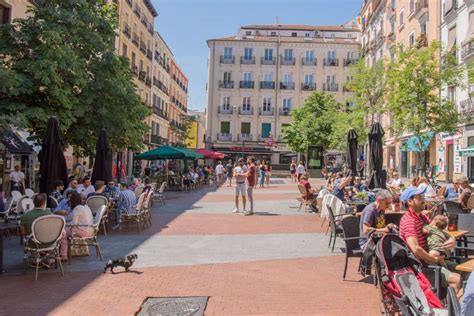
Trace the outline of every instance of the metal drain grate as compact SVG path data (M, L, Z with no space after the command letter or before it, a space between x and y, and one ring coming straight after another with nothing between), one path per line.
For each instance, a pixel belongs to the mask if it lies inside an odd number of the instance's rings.
M166 316L170 315L177 316L188 316L186 315L201 316L203 315L208 301L208 297L157 297L159 298L149 297L144 302L136 316Z

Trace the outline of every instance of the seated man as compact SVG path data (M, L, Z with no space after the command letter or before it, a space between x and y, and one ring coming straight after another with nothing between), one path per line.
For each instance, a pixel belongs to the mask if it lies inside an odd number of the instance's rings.
M451 238L449 234L445 231L448 225L448 218L443 215L436 215L433 219L429 225L425 225L423 230L426 235L427 233L427 240L428 244L429 254L435 257L440 257L440 264L453 272L455 268L458 263L443 259L447 256L449 256L449 251L445 250L444 244Z
M58 215L61 215L66 217L66 222L70 222L72 219L72 209L70 206L69 199L70 201L71 196L74 191L71 190L67 192L67 195L65 199L64 197L55 209L54 208L54 213Z
M129 189L127 183L121 183L120 188L120 192L118 196L118 199L115 210L116 224L118 224L111 229L116 229L120 228L121 214L125 214L130 213L133 207L137 203L137 199L135 193Z
M104 192L107 196L112 197L116 197L119 193L120 192L119 188L115 185L115 181L111 180L108 183L108 184L104 190Z
M365 184L363 183L362 182L360 177L358 176L357 175L354 179L354 183L353 190L355 193L359 192L363 192L367 191L367 188Z
M434 256L429 254L427 237L422 228L429 223L428 217L422 213L425 207L424 195L426 190L420 190L416 187L411 187L402 192L401 200L407 209L407 211L403 216L400 223L400 236L406 243L415 256L425 264L441 264L444 259L440 256ZM460 289L461 279L459 274L451 272L444 267L441 267L441 283L443 287L451 286L458 290ZM443 244L447 252L455 246L455 242L454 238L451 238Z
M34 220L42 216L48 215L52 215L52 212L48 209L46 209L47 197L46 193L41 193L34 196L33 201L34 207L31 211L26 213L22 215L20 221L23 231L26 236L30 235L32 231L31 227Z
M63 200L64 196L63 196L62 192L64 189L64 185L63 181L60 180L54 181L53 185L54 189L54 190L51 194L52 197L59 203Z
M332 194L337 197L342 201L346 200L345 199L345 188L350 185L350 184L352 180L352 176L348 176L344 178L337 184L335 184L333 189Z
M458 201L464 209L467 207L467 202L469 199L472 193L468 178L464 176L457 179L458 182L460 186Z
M397 172L394 172L392 181L390 181L387 185L387 186L392 188L396 190L400 190L400 186L403 184L402 180L399 176Z
M360 236L359 243L361 247L367 242L368 238L368 234L372 232L382 232L389 233L391 228L397 227L393 224L386 225L385 220L385 211L389 209L392 202L392 194L387 190L383 189L378 191L377 190L375 202L369 204L363 209L360 221Z
M78 186L78 182L76 178L75 177L71 177L69 181L69 185L67 189L65 191L64 189L63 198L67 198L66 197L69 191L76 191Z
M100 180L97 180L95 183L95 192L90 193L87 195L87 199L88 198L92 196L100 196L107 197L106 193L104 192L105 188L105 184L104 181Z
M89 194L95 192L95 188L94 187L91 183L91 181L90 177L87 176L83 178L83 182L77 187L76 192L80 193L83 199L86 199Z
M448 184L448 185L444 191L444 197L448 199L453 199L458 198L460 188L460 184L458 181L458 179L454 180L453 184Z

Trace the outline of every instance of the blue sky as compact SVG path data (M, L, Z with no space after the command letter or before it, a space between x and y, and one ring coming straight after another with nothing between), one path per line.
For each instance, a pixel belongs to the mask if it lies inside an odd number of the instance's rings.
M204 110L206 106L206 92L208 48L205 40L213 38L236 35L240 25L257 24L274 24L277 16L280 24L295 24L334 25L341 24L357 16L363 0L151 0L160 15L155 20L155 29L161 33L173 52L177 61L189 78L189 108Z

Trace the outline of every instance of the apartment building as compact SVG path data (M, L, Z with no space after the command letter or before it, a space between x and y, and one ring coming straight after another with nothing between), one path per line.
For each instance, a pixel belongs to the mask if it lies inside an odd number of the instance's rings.
M176 146L185 147L185 126L184 122L187 112L188 94L187 96L188 88L188 79L185 74L175 60L171 58L170 63L170 73L171 77L170 92L170 126L168 134L168 138L170 143Z
M131 67L137 87L137 91L144 103L150 107L150 112L152 112L152 102L151 98L153 50L154 30L154 19L158 14L150 0L125 0L123 1L115 1L117 5L119 25L120 30L116 39L116 49L119 54L130 59ZM151 128L156 120L152 114L145 120ZM144 138L145 145L152 147L148 135Z
M194 149L205 148L205 143L204 143L206 131L206 113L196 110L188 110L188 116L195 118L191 125L188 131L186 141L187 148Z
M288 163L292 154L283 140L282 131L290 122L292 109L299 107L313 91L324 91L333 94L338 101L345 102L353 95L343 87L349 77L348 66L358 60L360 47L358 39L360 33L355 20L339 26L287 25L256 25L242 26L236 36L211 39L207 41L209 49L208 82L207 129L206 143L207 147L233 156L252 155L260 159L270 160L273 164Z
M4 24L8 23L17 18L23 18L27 16L27 11L30 6L34 5L35 1L31 0L0 0L0 24Z
M446 180L450 180L462 174L468 176L472 182L474 179L474 84L468 82L467 76L464 83L464 87L447 87L441 91L442 96L450 99L455 103L458 110L465 123L460 128L458 132L454 135L444 134L438 135L439 143L437 154L438 164L441 165L443 175ZM458 63L462 65L469 63L474 62L474 0L442 0L441 15L442 18L440 31L442 45L448 49L455 49L456 58Z
M153 75L152 80L151 98L153 111L152 112L152 125L150 139L151 147L168 144L168 140L170 112L170 89L171 79L169 63L173 56L171 50L162 37L158 32L155 32L154 37L154 56L152 66L152 71Z

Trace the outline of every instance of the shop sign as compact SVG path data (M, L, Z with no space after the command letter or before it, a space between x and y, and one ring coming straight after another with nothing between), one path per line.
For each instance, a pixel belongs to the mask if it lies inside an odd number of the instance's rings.
M462 159L459 151L461 150L461 146L460 144L456 144L454 147L454 173L462 173Z

